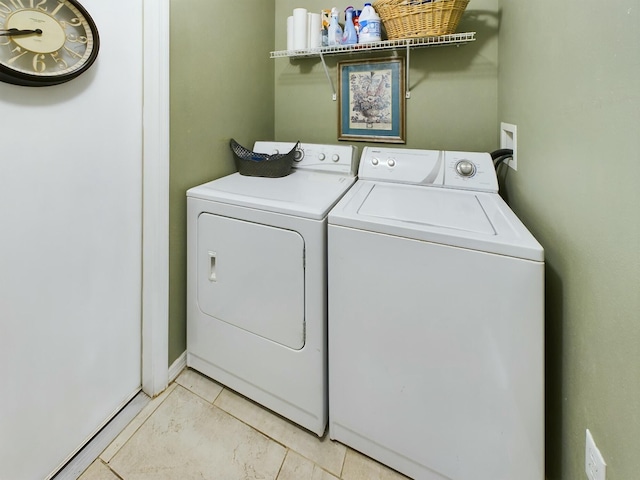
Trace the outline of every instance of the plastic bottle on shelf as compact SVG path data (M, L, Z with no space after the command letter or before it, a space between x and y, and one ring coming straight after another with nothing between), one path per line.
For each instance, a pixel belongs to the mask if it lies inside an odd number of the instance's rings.
M360 26L359 25L359 15L361 14L361 10L354 10L353 18L353 22L357 33L359 37Z
M322 46L324 47L328 46L328 30L330 23L331 13L331 9L321 9L322 35Z
M343 35L343 31L338 21L338 11L336 7L333 7L331 11L331 18L328 31L328 45L331 46L341 45Z
M358 37L353 20L354 10L352 6L348 6L345 11L345 24L342 42L343 45L352 45L358 43Z
M366 3L359 17L359 24L360 28L359 39L359 43L369 43L381 41L381 22L380 18L370 3Z

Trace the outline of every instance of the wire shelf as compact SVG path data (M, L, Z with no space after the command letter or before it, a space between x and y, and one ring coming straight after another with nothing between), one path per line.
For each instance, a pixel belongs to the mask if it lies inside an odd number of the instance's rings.
M315 49L270 51L270 58L296 58L313 57L325 55L340 55L364 53L381 50L392 50L400 48L417 48L458 45L468 43L476 40L475 36L476 32L465 32L439 36L418 38L389 40L366 44L342 45L314 48Z

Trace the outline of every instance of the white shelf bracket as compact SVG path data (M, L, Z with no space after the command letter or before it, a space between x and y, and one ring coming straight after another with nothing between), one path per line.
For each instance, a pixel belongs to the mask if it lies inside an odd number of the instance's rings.
M330 84L330 85L332 92L332 99L333 101L337 101L337 96L335 87L333 83L333 81L330 75L324 58L324 56L321 51L319 54L325 73Z
M405 65L406 71L405 70L406 80L406 91L405 96L407 100L411 97L410 86L410 46L408 43L406 46L406 67Z

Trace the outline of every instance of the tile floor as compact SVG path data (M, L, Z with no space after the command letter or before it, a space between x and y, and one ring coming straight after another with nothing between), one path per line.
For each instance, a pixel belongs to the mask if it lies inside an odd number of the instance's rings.
M204 479L240 480L251 479L275 480L402 480L406 477L337 442L333 442L326 436L322 439L194 371L187 368L164 393L149 403L81 476L79 480L175 480Z

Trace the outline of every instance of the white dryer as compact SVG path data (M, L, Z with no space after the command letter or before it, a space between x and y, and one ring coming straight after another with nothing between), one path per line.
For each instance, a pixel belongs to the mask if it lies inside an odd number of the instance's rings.
M329 347L330 437L352 447L413 478L433 480L544 480L544 299L544 261L542 248L499 195L495 171L489 154L366 147L360 161L359 180L329 214L328 240L329 298Z
M249 177L236 173L187 190L187 365L231 388L319 435L324 433L327 422L327 373L326 342L327 302L326 245L327 213L355 181L358 160L354 146L300 144L292 174L281 178ZM294 143L256 142L254 151L260 153L286 152L294 148Z

